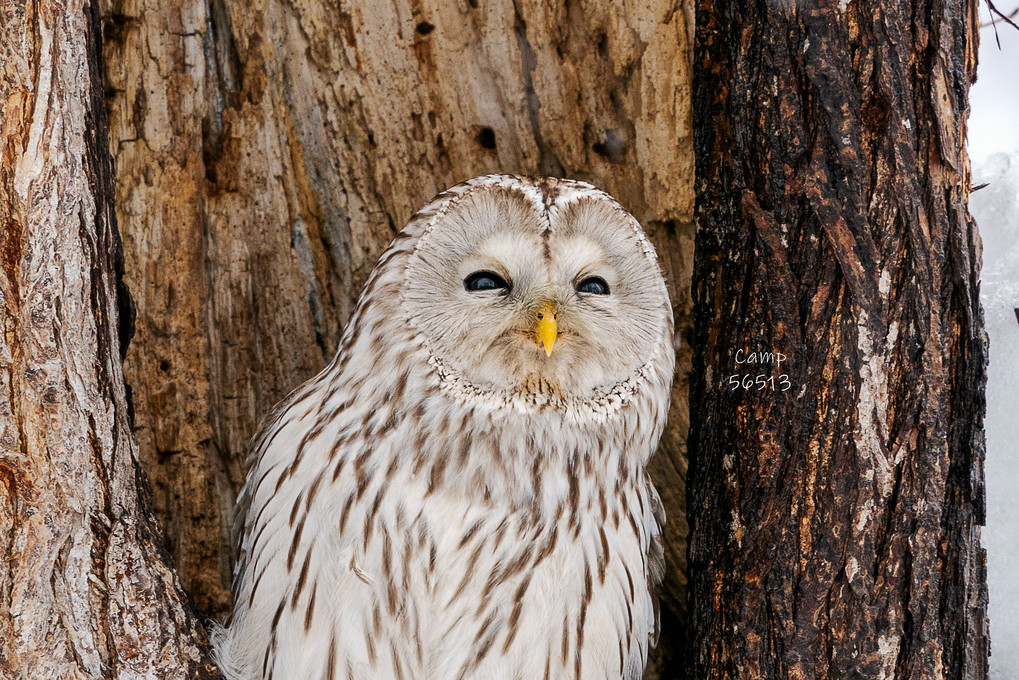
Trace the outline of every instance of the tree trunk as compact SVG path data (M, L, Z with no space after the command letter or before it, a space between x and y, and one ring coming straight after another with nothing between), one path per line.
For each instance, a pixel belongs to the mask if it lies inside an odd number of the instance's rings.
M698 226L694 279L695 318L689 477L692 678L986 678L988 651L984 557L978 536L983 517L983 431L986 342L978 296L980 241L967 209L970 172L964 148L969 85L975 73L977 26L976 0L878 0L746 3L698 0L694 95Z
M612 193L642 221L662 257L680 332L688 336L693 312L689 288L693 251L693 171L689 99L693 27L692 2L652 0L635 7L585 0L551 4L537 0L468 1L186 0L178 3L113 0L104 13L107 84L117 176L117 213L125 244L126 278L138 304L137 332L127 352L126 371L133 393L139 449L180 575L201 610L219 617L229 611L229 520L249 439L273 404L319 369L332 354L361 287L378 256L411 215L437 192L471 176L493 172L558 175L588 180ZM679 653L685 604L685 450L689 351L683 348L669 425L653 470L669 514L662 650Z
M113 178L101 81L97 9L90 3L0 1L0 100L2 107L0 189L0 457L0 677L38 680L80 678L211 678L217 675L207 658L207 641L163 552L155 519L147 505L130 430L120 355L131 321L130 300L120 288L121 251L113 213Z

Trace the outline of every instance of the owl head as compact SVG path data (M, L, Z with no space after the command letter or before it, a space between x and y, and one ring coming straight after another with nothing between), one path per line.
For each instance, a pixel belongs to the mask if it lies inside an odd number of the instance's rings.
M653 361L660 363L665 353L671 366L672 311L654 249L633 217L607 194L586 183L569 180L495 175L476 178L439 196L416 216L407 229L418 238L404 266L399 306L407 324L415 330L435 363L481 392L540 395L566 400L591 398L628 379Z

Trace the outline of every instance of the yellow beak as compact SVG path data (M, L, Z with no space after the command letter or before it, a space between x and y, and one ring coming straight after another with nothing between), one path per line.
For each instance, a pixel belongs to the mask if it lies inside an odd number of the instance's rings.
M538 339L544 347L547 356L550 356L558 334L556 319L556 310L552 303L546 302L536 313L536 317L535 333Z

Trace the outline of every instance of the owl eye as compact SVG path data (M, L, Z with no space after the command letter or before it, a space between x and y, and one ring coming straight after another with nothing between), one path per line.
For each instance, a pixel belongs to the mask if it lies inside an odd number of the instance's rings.
M491 271L477 271L467 276L464 281L464 286L467 291L473 292L495 290L504 290L508 291L510 287L505 279Z
M598 295L609 295L609 287L606 281L602 277L592 276L584 279L576 285L576 292Z

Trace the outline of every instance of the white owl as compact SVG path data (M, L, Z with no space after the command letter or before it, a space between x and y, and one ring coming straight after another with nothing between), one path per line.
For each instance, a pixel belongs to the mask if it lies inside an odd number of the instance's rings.
M671 305L654 250L635 219L607 194L579 181L485 175L441 193L397 236L370 276L332 364L288 398L257 440L238 510L242 523L232 622L215 634L217 660L228 678L236 680L443 680L640 679L657 632L655 588L661 577L660 502L645 469L665 424L674 365Z

